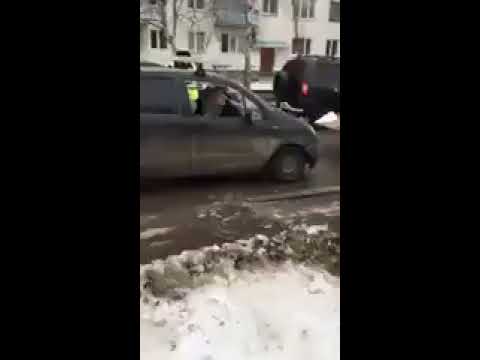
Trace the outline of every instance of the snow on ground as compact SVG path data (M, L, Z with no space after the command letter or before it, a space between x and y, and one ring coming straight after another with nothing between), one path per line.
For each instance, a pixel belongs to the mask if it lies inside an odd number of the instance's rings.
M141 360L168 359L197 360L277 360L297 359L328 360L339 359L340 295L338 277L331 275L328 269L338 274L339 264L340 239L338 234L330 232L327 225L303 225L294 225L271 238L259 233L248 239L186 251L180 254L155 261L140 268Z
M249 238L182 252L140 267L141 360L271 360L275 359L330 360L339 359L340 303L339 277L330 274L339 274L340 235L329 230L327 224L309 224L302 222L288 224L276 235L257 234ZM219 213L210 208L207 213L214 217Z
M273 91L273 82L271 81L257 81L251 83L250 88L253 91Z
M340 358L339 278L330 275L323 270L294 264L288 261L280 265L270 266L252 271L230 269L229 277L214 276L211 282L187 292L185 297L175 300L165 297L149 297L147 301L144 295L141 305L141 360L167 360L171 359L194 360L292 360L296 359L309 360L331 360Z
M330 112L313 122L317 125L325 126L326 127L333 130L340 130L340 116L334 113L335 112Z
M164 228L150 228L140 233L140 239L143 240L149 239L159 235L163 235L167 234L173 230L174 230L174 227L168 227Z

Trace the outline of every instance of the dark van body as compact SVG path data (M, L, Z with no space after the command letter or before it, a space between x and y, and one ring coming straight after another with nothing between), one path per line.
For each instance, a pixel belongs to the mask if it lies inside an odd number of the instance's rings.
M142 178L149 177L163 178L259 172L266 169L278 180L293 181L301 179L304 175L306 166L314 167L317 159L317 136L309 125L272 107L259 97L237 83L214 74L196 74L191 71L172 70L152 67L141 67L140 76L140 172ZM192 103L186 83L205 82L232 89L245 97L244 105L247 101L251 106L243 114L230 111L217 116L203 116L192 109Z

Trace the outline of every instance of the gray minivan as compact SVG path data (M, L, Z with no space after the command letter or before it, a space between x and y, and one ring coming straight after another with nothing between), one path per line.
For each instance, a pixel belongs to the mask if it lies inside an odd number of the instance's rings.
M261 98L238 83L215 74L207 73L201 69L197 72L155 67L140 67L140 178L160 178L187 177L201 175L220 175L266 171L276 179L284 181L297 181L304 177L306 168L315 166L317 158L317 135L311 126L300 120L272 107ZM226 92L222 110L213 116L205 113L205 97L201 95L213 87L222 89Z

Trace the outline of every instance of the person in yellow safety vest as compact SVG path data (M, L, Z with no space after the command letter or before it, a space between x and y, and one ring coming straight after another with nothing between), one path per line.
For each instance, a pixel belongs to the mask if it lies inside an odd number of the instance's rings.
M191 102L195 102L199 97L199 90L196 84L189 84L187 88L188 88L188 95Z
M192 112L195 113L197 105L197 101L199 97L199 91L198 87L196 83L192 83L187 85L188 96L189 98L192 109Z

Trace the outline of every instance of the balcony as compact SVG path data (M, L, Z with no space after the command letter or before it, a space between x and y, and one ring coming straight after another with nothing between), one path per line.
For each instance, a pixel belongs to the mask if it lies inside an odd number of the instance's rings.
M140 3L140 23L143 24L149 24L161 28L162 26L160 17L154 6L144 3Z
M217 10L216 14L217 14L215 25L219 27L246 27L251 25L256 26L258 25L259 17L258 12L251 12L247 15L243 13L238 12L234 12L230 10Z

